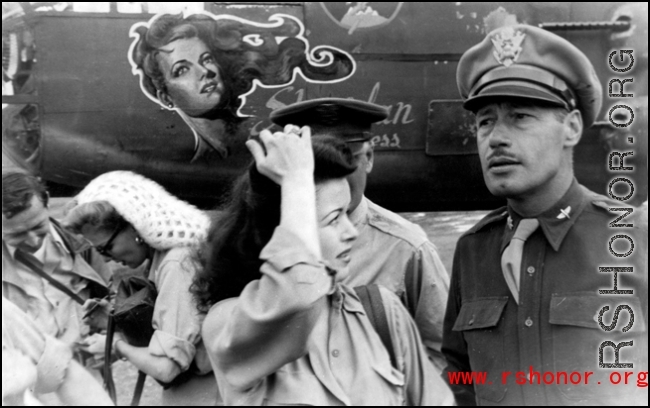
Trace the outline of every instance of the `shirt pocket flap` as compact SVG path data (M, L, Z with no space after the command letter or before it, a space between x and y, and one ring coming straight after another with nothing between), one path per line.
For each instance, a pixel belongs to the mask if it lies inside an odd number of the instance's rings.
M405 381L404 374L390 365L386 366L379 364L373 364L373 369L383 378L388 382L396 386L405 386Z
M642 306L637 296L615 296L601 295L590 292L575 292L573 293L553 293L550 305L550 316L549 320L551 324L575 326L596 329L601 329L599 322L599 312L606 306L610 308L603 312L602 323L607 326L612 325L616 310L620 306L628 306L634 315L630 332L645 332L645 326ZM627 326L632 318L626 308L620 308L618 315L619 322L615 325L617 330Z
M466 302L462 304L460 312L452 329L454 331L461 331L487 328L496 326L508 301L508 296L494 297L482 298L475 300Z

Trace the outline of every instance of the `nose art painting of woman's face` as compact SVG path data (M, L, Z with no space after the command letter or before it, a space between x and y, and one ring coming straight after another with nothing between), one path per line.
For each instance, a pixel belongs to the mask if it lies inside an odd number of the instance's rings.
M164 75L166 87L166 95L161 95L172 104L192 117L199 116L215 108L219 103L224 90L224 84L219 72L219 68L216 61L207 45L199 39L195 37L186 39L178 39L162 47L158 56L160 62L159 64Z
M128 57L134 74L138 76L142 92L152 101L182 118L189 128L187 134L195 138L195 151L193 161L208 155L225 159L235 151L241 150L255 123L254 117L240 113L247 95L254 93L257 88L280 88L294 83L298 73L309 83L332 83L346 80L354 74L357 65L351 55L335 47L320 45L317 51L310 52L310 45L304 35L305 29L302 21L295 17L279 14L270 16L266 22L251 21L228 15L201 14L188 15L158 14L147 22L139 22L132 26L130 33L133 40Z

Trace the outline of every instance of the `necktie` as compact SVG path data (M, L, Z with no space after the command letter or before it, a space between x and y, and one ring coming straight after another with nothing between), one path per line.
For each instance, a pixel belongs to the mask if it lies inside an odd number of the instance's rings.
M531 219L522 219L519 224L509 244L503 252L501 260L501 264L504 277L516 303L518 303L520 280L520 272L524 247L525 243L528 238L539 226L539 221L533 218Z

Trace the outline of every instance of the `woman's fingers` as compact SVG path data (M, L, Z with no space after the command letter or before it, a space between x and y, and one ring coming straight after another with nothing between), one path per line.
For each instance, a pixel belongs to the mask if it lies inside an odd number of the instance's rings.
M99 303L98 300L92 298L87 300L83 303L82 309L85 311L83 312L87 312L95 307Z
M301 131L301 129L297 126L289 124L284 127L284 133L287 134L292 134L300 135Z
M267 130L260 132L259 140L252 139L245 143L255 160L258 171L278 184L282 184L283 180L288 177L292 177L302 173L313 173L313 155L311 151L311 132L309 127L300 128L294 125L286 125L281 132L272 133Z
M303 127L299 129L299 133L298 133L305 144L311 147L312 142L311 137L311 130L309 126L303 126Z
M262 147L258 141L251 139L245 142L246 146L249 150L253 156L256 162L256 163L260 163L264 158L265 156L263 147Z

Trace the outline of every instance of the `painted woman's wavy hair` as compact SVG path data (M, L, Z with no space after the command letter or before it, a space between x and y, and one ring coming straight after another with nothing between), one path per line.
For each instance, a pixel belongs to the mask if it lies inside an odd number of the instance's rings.
M269 85L287 84L291 81L294 69L299 68L307 78L315 80L330 80L343 78L353 73L354 63L350 57L331 47L325 47L316 54L323 57L325 52L333 57L330 64L313 64L307 57L307 43L302 39L296 37L301 29L299 22L283 16L283 24L277 27L267 28L230 18L216 18L205 14L183 15L165 14L154 18L148 26L142 24L134 30L137 35L131 56L133 62L141 73L141 84L144 90L152 99L157 100L157 91L167 91L164 75L159 66L158 55L162 47L178 39L196 37L203 41L210 49L221 70L221 74L226 89L221 102L210 115L211 118L232 119L237 117L237 111L241 103L238 97L250 90L254 79L258 79L262 84ZM283 38L279 43L277 38Z
M253 162L247 172L236 181L232 189L229 199L220 213L214 217L208 238L197 256L199 267L191 289L197 302L199 309L206 311L214 304L222 300L238 296L247 284L261 277L260 270L262 262L259 258L261 251L271 238L275 228L280 224L281 192L280 187L271 180L258 172ZM356 170L351 151L344 142L330 136L315 136L312 142L315 161L314 183L345 177Z

